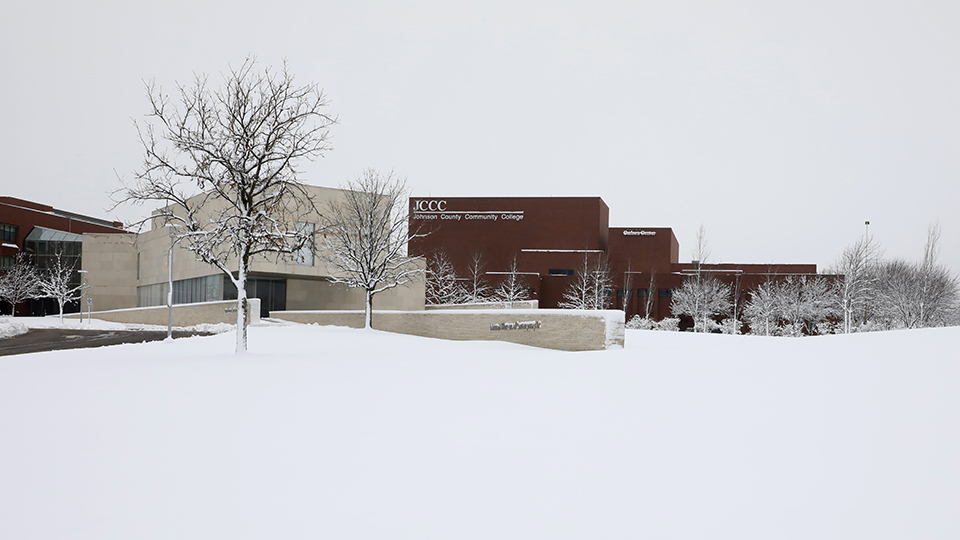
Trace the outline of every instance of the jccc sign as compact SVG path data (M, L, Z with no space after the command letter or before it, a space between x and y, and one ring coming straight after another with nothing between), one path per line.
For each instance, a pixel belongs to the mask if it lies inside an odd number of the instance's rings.
M414 212L445 212L447 207L447 202L444 200L435 200L422 199L413 201L413 208Z

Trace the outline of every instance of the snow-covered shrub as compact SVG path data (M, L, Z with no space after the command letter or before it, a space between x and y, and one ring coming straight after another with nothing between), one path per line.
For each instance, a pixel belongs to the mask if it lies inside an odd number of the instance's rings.
M629 329L652 330L656 329L658 323L652 319L638 315L636 315L628 321L624 326Z
M788 337L803 337L803 323L788 323L778 327L774 331L774 335Z
M732 318L726 318L720 325L720 329L723 334L741 334L741 328L743 325L743 321L736 320Z
M816 335L823 335L843 333L843 329L842 325L833 322L825 321L817 324L815 328Z
M679 331L680 318L665 318L658 322L657 325L656 330L663 331L672 331L674 332Z
M625 324L625 328L632 329L664 331L679 331L679 318L666 318L658 322L651 318L636 315Z

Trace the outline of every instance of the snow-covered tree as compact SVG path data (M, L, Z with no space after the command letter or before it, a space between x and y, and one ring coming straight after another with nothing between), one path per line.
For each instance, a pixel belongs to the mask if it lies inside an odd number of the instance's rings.
M609 309L612 298L613 281L610 276L610 264L601 258L598 252L592 262L589 258L590 252L584 251L581 265L573 281L564 293L562 301L558 303L559 307L568 309L595 310Z
M888 260L879 265L878 276L880 299L876 320L883 328L916 328L954 324L958 306L958 287L957 278L946 268L937 264L917 264L902 260Z
M777 284L773 281L767 281L750 292L750 298L744 308L744 314L749 325L751 333L769 336L773 330L777 327L779 319L779 310L777 298Z
M838 301L835 290L824 276L800 276L790 275L776 287L776 296L779 314L786 324L797 330L806 329L808 334L813 334L817 324L836 314Z
M528 300L530 296L530 290L526 283L517 258L513 257L509 267L502 280L496 288L494 292L494 297L497 301L510 304Z
M710 250L706 238L705 229L702 224L698 230L692 256L693 268L691 274L685 278L680 288L675 290L671 299L671 312L675 315L686 315L692 317L694 324L694 332L708 332L716 325L713 321L714 316L722 315L729 311L731 304L731 287L721 282L714 277L707 275L703 267L710 257Z
M38 272L28 261L26 256L21 253L16 258L14 265L6 270L0 277L0 299L11 304L11 314L15 317L16 305L28 299L38 298L40 294L40 278Z
M408 228L407 212L408 207L405 181L391 173L384 175L373 169L367 169L357 179L346 183L342 200L331 200L324 212L323 230L325 249L324 256L333 270L331 282L365 290L365 328L371 328L373 298L378 293L407 283L418 278L423 271L416 258L407 255L407 245L411 239L421 236Z
M947 267L939 263L939 246L941 231L939 223L933 223L928 228L928 234L922 261L918 269L917 290L917 310L920 327L943 326L953 320L960 300L960 284L957 279Z
M456 274L454 266L444 252L438 252L428 257L425 275L425 297L426 303L431 305L454 304L465 301L466 293Z
M147 85L150 108L145 124L136 126L145 152L143 167L135 173L135 183L117 191L118 201L139 204L158 202L164 205L150 219L173 228L177 242L195 253L196 258L219 269L237 288L237 353L247 349L247 273L251 260L258 256L294 254L311 241L311 233L295 224L314 207L299 178L298 165L302 159L312 160L329 150L329 128L337 120L322 112L328 101L317 85L297 86L285 63L280 70L255 71L256 59L248 58L241 66L223 75L222 88L210 89L203 74L190 86L178 86L178 95L173 99L152 82Z
M731 288L717 279L703 275L694 275L686 276L680 288L674 290L671 302L671 312L675 315L686 315L692 317L694 324L694 332L708 332L716 326L713 322L713 317L725 314L731 307Z
M75 264L68 264L63 255L62 250L58 250L52 259L51 264L40 276L39 285L41 294L45 297L57 300L59 309L60 322L63 323L64 305L69 302L79 300L83 289L83 284L75 281Z
M879 246L867 235L845 248L840 258L830 272L843 276L842 281L838 282L840 302L840 308L843 319L843 329L844 333L852 332L855 327L865 322L872 306L875 302L877 295L877 267L881 252Z
M656 271L651 271L647 291L647 295L644 301L644 318L651 318L654 304L654 293L656 289Z
M492 288L489 286L485 276L485 265L481 253L475 252L471 259L464 282L464 302L475 303L483 302L488 300L492 293Z

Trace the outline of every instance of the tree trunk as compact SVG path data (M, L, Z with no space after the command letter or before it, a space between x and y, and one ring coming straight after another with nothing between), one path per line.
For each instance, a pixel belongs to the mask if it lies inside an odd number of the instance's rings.
M365 299L365 313L364 328L371 329L372 327L372 301L373 295L371 291L367 290Z
M247 313L248 307L245 287L247 278L245 261L240 257L237 284L237 333L236 354L244 354L247 350Z

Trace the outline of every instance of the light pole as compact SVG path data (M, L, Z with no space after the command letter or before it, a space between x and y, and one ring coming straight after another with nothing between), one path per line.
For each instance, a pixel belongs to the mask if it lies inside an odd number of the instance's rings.
M86 275L89 271L81 269L77 271L81 276L82 281L81 285L80 312L80 316L79 321L82 325L83 314L84 300L85 291L87 287L86 284Z
M176 237L175 231L172 227L168 227L168 231L170 238L170 244L168 262L168 293L167 297L168 313L168 323L167 340L172 340L172 315L173 293L173 274L172 269L174 244Z
M870 223L869 221L865 221L865 238L868 239L869 239L869 227Z

